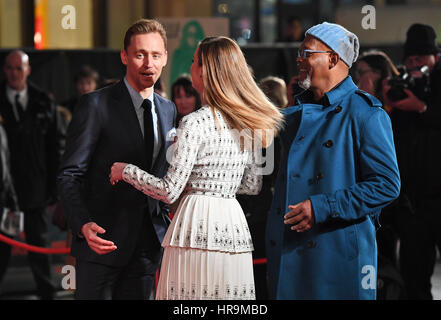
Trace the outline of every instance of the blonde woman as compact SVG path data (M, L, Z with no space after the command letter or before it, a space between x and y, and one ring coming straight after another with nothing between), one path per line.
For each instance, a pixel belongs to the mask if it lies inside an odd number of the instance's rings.
M252 145L267 147L272 141L271 136L257 134L259 130L266 129L274 133L281 127L282 117L277 108L269 102L252 77L242 52L234 41L226 37L205 38L195 51L191 72L193 85L202 98L203 107L183 118L180 123L174 151L167 174L162 178L155 177L135 166L116 162L111 169L111 184L123 180L148 195L167 203L173 203L181 196L179 205L162 244L165 249L161 269L156 299L255 299L252 257L253 244L244 214L235 197L236 193L258 194L262 180L258 172L258 164L254 160Z

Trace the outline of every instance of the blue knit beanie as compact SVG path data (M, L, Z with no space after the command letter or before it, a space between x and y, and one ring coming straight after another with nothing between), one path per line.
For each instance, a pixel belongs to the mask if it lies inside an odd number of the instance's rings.
M324 43L335 52L339 55L340 59L344 61L350 68L355 61L357 60L359 52L359 41L357 36L343 27L337 24L324 22L310 28L305 32L305 36L309 34L310 35L320 40Z

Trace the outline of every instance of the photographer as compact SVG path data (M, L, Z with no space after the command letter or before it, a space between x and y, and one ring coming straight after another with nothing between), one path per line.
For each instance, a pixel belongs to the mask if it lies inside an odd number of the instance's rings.
M432 299L431 288L431 277L433 273L436 257L436 246L441 251L441 181L441 89L441 67L439 50L435 44L436 34L432 27L420 24L414 24L409 28L404 48L405 66L407 70L407 76L383 81L383 92L385 103L393 108L391 115L398 160L402 182L401 198L406 200L408 210L402 210L401 214L397 216L396 222L400 238L400 266L409 299Z

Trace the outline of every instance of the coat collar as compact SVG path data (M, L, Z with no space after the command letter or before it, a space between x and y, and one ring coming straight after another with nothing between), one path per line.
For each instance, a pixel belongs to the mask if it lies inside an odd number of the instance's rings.
M160 167L164 161L166 152L168 147L173 141L167 141L167 135L168 131L174 126L170 127L170 123L174 123L170 119L171 115L170 114L170 109L166 105L165 101L163 101L162 97L155 93L154 92L153 97L154 103L156 107L156 111L158 118L158 130L160 134L162 140L161 147L158 154L155 162L153 165L153 172L157 173Z
M158 94L154 93L153 96L153 100L156 107L156 111L158 118L158 125L159 123L158 130L162 135L163 140L162 147L164 147L166 141L165 140L168 128L167 127L168 113L166 109L162 103L161 102Z

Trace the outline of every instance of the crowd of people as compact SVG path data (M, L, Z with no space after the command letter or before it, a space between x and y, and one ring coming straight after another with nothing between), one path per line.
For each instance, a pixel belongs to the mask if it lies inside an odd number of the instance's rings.
M98 72L88 65L81 68L74 79L76 95L56 106L52 98L27 80L32 68L27 53L15 49L4 60L5 81L0 87L1 204L3 215L23 211L26 243L43 247L48 246L46 212L50 207L56 224L69 232L68 242L76 269L76 299L150 299L153 293L160 299L432 299L431 284L437 249L441 251L441 178L439 142L441 138L440 53L432 26L413 24L407 32L402 68L395 65L385 52L373 49L361 53L357 35L337 24L324 22L303 31L299 19L292 18L284 38L301 43L296 60L299 72L288 82L272 74L256 82L239 46L227 37L207 37L197 45L190 70L171 83L170 100L159 77L168 60L166 31L157 20L140 19L126 31L121 59L127 70L123 80L101 80ZM41 299L53 299L56 288L52 280L49 256L30 252L28 258ZM0 241L0 282L6 271L12 247ZM253 266L253 258L267 258L266 267ZM154 288L156 271L160 269L158 287Z

